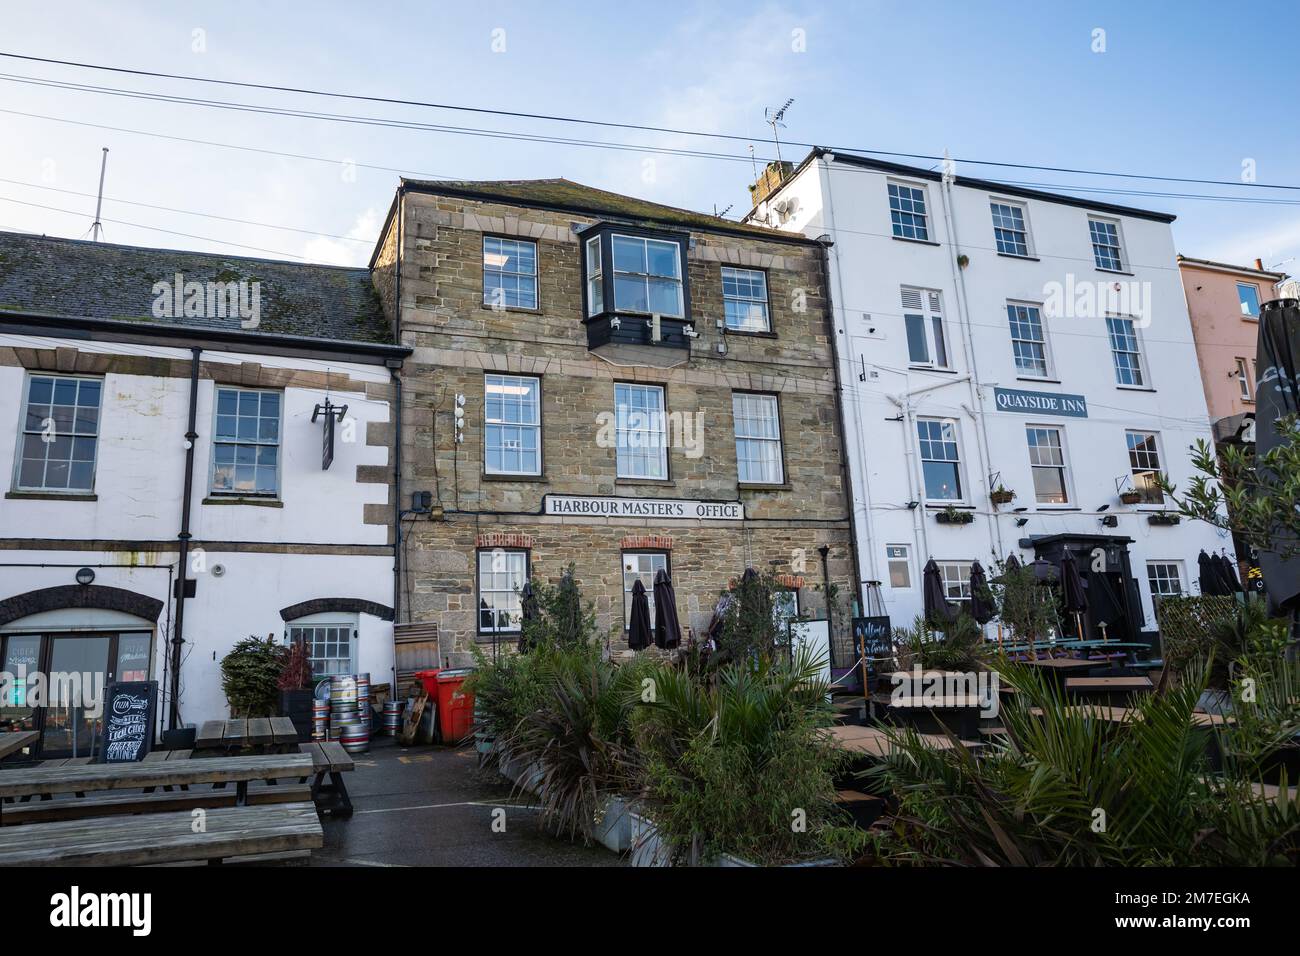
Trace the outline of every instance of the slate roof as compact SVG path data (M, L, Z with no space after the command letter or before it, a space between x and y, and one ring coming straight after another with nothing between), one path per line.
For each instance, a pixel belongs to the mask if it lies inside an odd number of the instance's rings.
M177 272L189 283L260 281L260 322L254 333L370 343L391 343L392 337L367 270L188 251L158 249L4 232L0 232L0 313L27 313L169 325L189 328L241 331L240 317L155 317L153 285L158 282L174 283Z
M610 215L631 221L709 231L747 234L778 241L811 241L799 234L723 219L717 216L660 204L596 188L562 178L492 181L435 181L403 179L403 185L409 188L440 194L465 195L474 198L496 199L502 202L570 210L598 215Z

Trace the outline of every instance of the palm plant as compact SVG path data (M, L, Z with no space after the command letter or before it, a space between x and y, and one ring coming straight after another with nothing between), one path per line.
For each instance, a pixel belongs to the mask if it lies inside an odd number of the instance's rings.
M831 719L822 662L802 647L791 664L764 658L719 668L716 681L701 684L682 672L666 669L656 672L654 699L639 706L635 721L637 743L644 754L646 793L660 833L675 861L702 861L727 852L760 862L777 863L828 855L834 849L857 846L856 833L839 824L834 807L834 773L844 759L822 732Z
M909 670L914 666L930 669L968 671L983 669L991 652L980 628L973 618L963 612L953 621L939 626L943 634L942 640L936 640L933 635L934 629L923 616L918 616L911 627L897 627L893 634L895 653L900 669Z
M1203 669L1163 695L1146 697L1125 723L1104 719L1082 707L1068 707L1060 689L1030 668L1003 660L998 670L1019 692L1000 711L1008 735L978 755L960 746L942 752L926 746L913 730L886 729L894 752L868 774L877 786L895 792L900 804L893 829L881 842L881 853L896 862L972 865L1248 865L1300 862L1300 793L1281 799L1265 797L1252 761L1235 757L1243 750L1232 729L1194 725L1192 714L1205 682ZM1206 751L1212 737L1227 757L1219 774L1212 771Z

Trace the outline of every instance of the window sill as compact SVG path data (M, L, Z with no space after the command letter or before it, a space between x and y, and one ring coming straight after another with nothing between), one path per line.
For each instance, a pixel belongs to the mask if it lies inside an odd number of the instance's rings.
M1099 266L1095 266L1096 270L1107 274L1115 275L1134 276L1135 274L1129 271L1104 268Z
M480 480L490 482L546 482L548 479L543 475L520 475L488 473L481 473Z
M1041 261L1039 257L1028 255L1022 255L999 252L996 253L999 257L1024 261L1037 262Z
M268 498L254 498L233 496L229 497L218 497L206 497L201 501L201 505L243 505L274 508L284 508L283 500Z
M498 313L520 313L534 315L541 315L544 311L540 308L531 308L506 306L498 308L485 303L480 306L482 311Z
M789 483L782 483L776 484L768 483L746 482L738 482L738 490L743 491L793 491L793 486Z
M890 237L896 241L937 247L941 245L938 241L917 239L894 235Z
M5 494L5 498L13 500L57 500L87 502L98 501L98 495L93 493L67 492L69 493L50 492L12 491Z
M723 333L728 336L738 336L755 338L778 339L777 333L770 331L748 330L733 329L724 326Z
M1056 378L1044 378L1024 376L1017 376L1015 380L1023 382L1042 384L1061 384L1061 380Z
M1116 385L1117 390L1122 390L1126 391L1154 393L1156 389L1152 387L1142 386Z
M1036 506L1036 511L1041 512L1053 513L1070 512L1083 512L1081 507L1066 505L1055 505L1041 504Z
M958 374L956 370L951 368L920 365L908 365L909 371L926 372L948 375L953 375Z
M474 639L476 644L489 644L494 642L504 642L517 643L521 635L520 631L497 632L476 633Z
M943 511L950 507L958 511L975 511L976 507L971 504L955 502L932 503L928 502L923 506L929 510Z
M663 479L643 478L615 478L615 486L643 486L666 487L676 487L676 482L668 478Z

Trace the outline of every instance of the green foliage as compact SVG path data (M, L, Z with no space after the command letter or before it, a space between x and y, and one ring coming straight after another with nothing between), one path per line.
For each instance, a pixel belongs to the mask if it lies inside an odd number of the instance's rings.
M767 572L742 575L729 592L732 599L726 610L717 642L718 652L714 659L718 663L737 661L751 661L771 655L786 640L773 615L774 592L781 589L774 572Z
M288 650L269 636L265 639L251 636L238 642L221 661L222 685L233 715L245 718L274 716L278 710L279 696L278 681L284 669Z
M535 619L521 622L522 644L527 647L590 645L598 639L594 608L590 602L584 602L576 580L575 565L571 563L564 571L558 585L553 586L541 581L534 581L533 585L539 613Z
M1195 473L1189 481L1187 492L1181 495L1166 474L1160 476L1160 486L1178 507L1179 514L1234 532L1254 547L1289 557L1300 552L1300 422L1295 415L1287 415L1277 420L1278 444L1262 456L1257 456L1254 443L1223 445L1218 453L1210 442L1200 438L1189 448Z
M1231 671L1242 666L1249 655L1263 662L1279 658L1288 644L1290 625L1286 620L1268 618L1266 602L1261 598L1248 595L1243 602L1228 596L1184 595L1165 598L1158 607L1163 659L1176 676L1189 667L1206 667L1208 687L1219 690L1228 688Z
M820 662L801 649L792 665L762 656L753 667L740 662L720 668L713 682L701 683L681 672L663 667L654 676L654 700L644 701L635 714L636 739L643 756L645 789L652 816L675 861L701 862L727 852L758 863L776 864L837 856L853 856L864 845L866 835L845 825L834 805L834 773L845 758L821 731L831 720Z
M1059 594L1057 585L1040 583L1031 564L1016 567L1000 561L994 566L994 573L990 578L990 585L1000 612L1000 619L1004 627L1009 629L1014 639L1031 644L1043 638L1058 624L1058 612Z
M924 669L967 671L983 669L992 652L977 622L963 611L954 621L940 625L939 636L923 616L918 616L911 627L895 628L893 634L897 663L900 669L909 670L916 665Z
M305 642L298 641L291 645L284 656L282 669L277 679L277 687L282 691L291 691L307 689L312 686L313 674L310 655Z
M1092 718L1084 708L1070 707L1055 683L1030 668L1003 660L998 670L1020 692L1003 702L1000 716L1009 736L990 739L984 753L978 755L960 746L943 752L926 746L912 730L886 729L895 751L868 774L901 801L894 825L878 849L892 862L951 865L1208 866L1291 864L1300 863L1300 793L1287 800L1265 797L1255 787L1259 741L1230 728L1205 728L1193 724L1191 716L1205 683L1199 673L1163 695L1148 695L1137 707L1137 716L1124 723ZM1211 770L1206 747L1213 735L1225 757L1221 774Z

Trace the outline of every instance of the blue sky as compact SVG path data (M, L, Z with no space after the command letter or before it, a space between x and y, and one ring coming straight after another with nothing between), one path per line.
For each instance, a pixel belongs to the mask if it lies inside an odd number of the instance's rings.
M1060 166L1240 181L1243 161L1253 160L1258 182L1300 184L1299 83L1276 65L1293 62L1300 7L1293 3L928 3L622 3L196 2L37 3L13 0L5 5L2 51L159 71L751 136L760 158L773 153L763 108L794 98L782 136L790 141ZM343 113L602 140L636 148L611 150L255 115L0 81L0 109L317 157L323 162L223 149L0 112L0 227L81 238L90 224L101 146L110 147L106 197L329 234L272 229L108 201L104 213L108 241L306 258L353 265L366 262L398 175L363 165L474 179L565 177L679 206L743 214L752 170L742 143L248 91L71 69L0 58L3 74ZM1174 212L1177 247L1186 255L1299 267L1300 206L1099 195L1102 199ZM962 165L959 172L1018 181L1300 200L1300 193L1116 180ZM646 154L643 145L711 150L736 156L731 161ZM1093 52L1095 29L1105 30L1105 52Z

